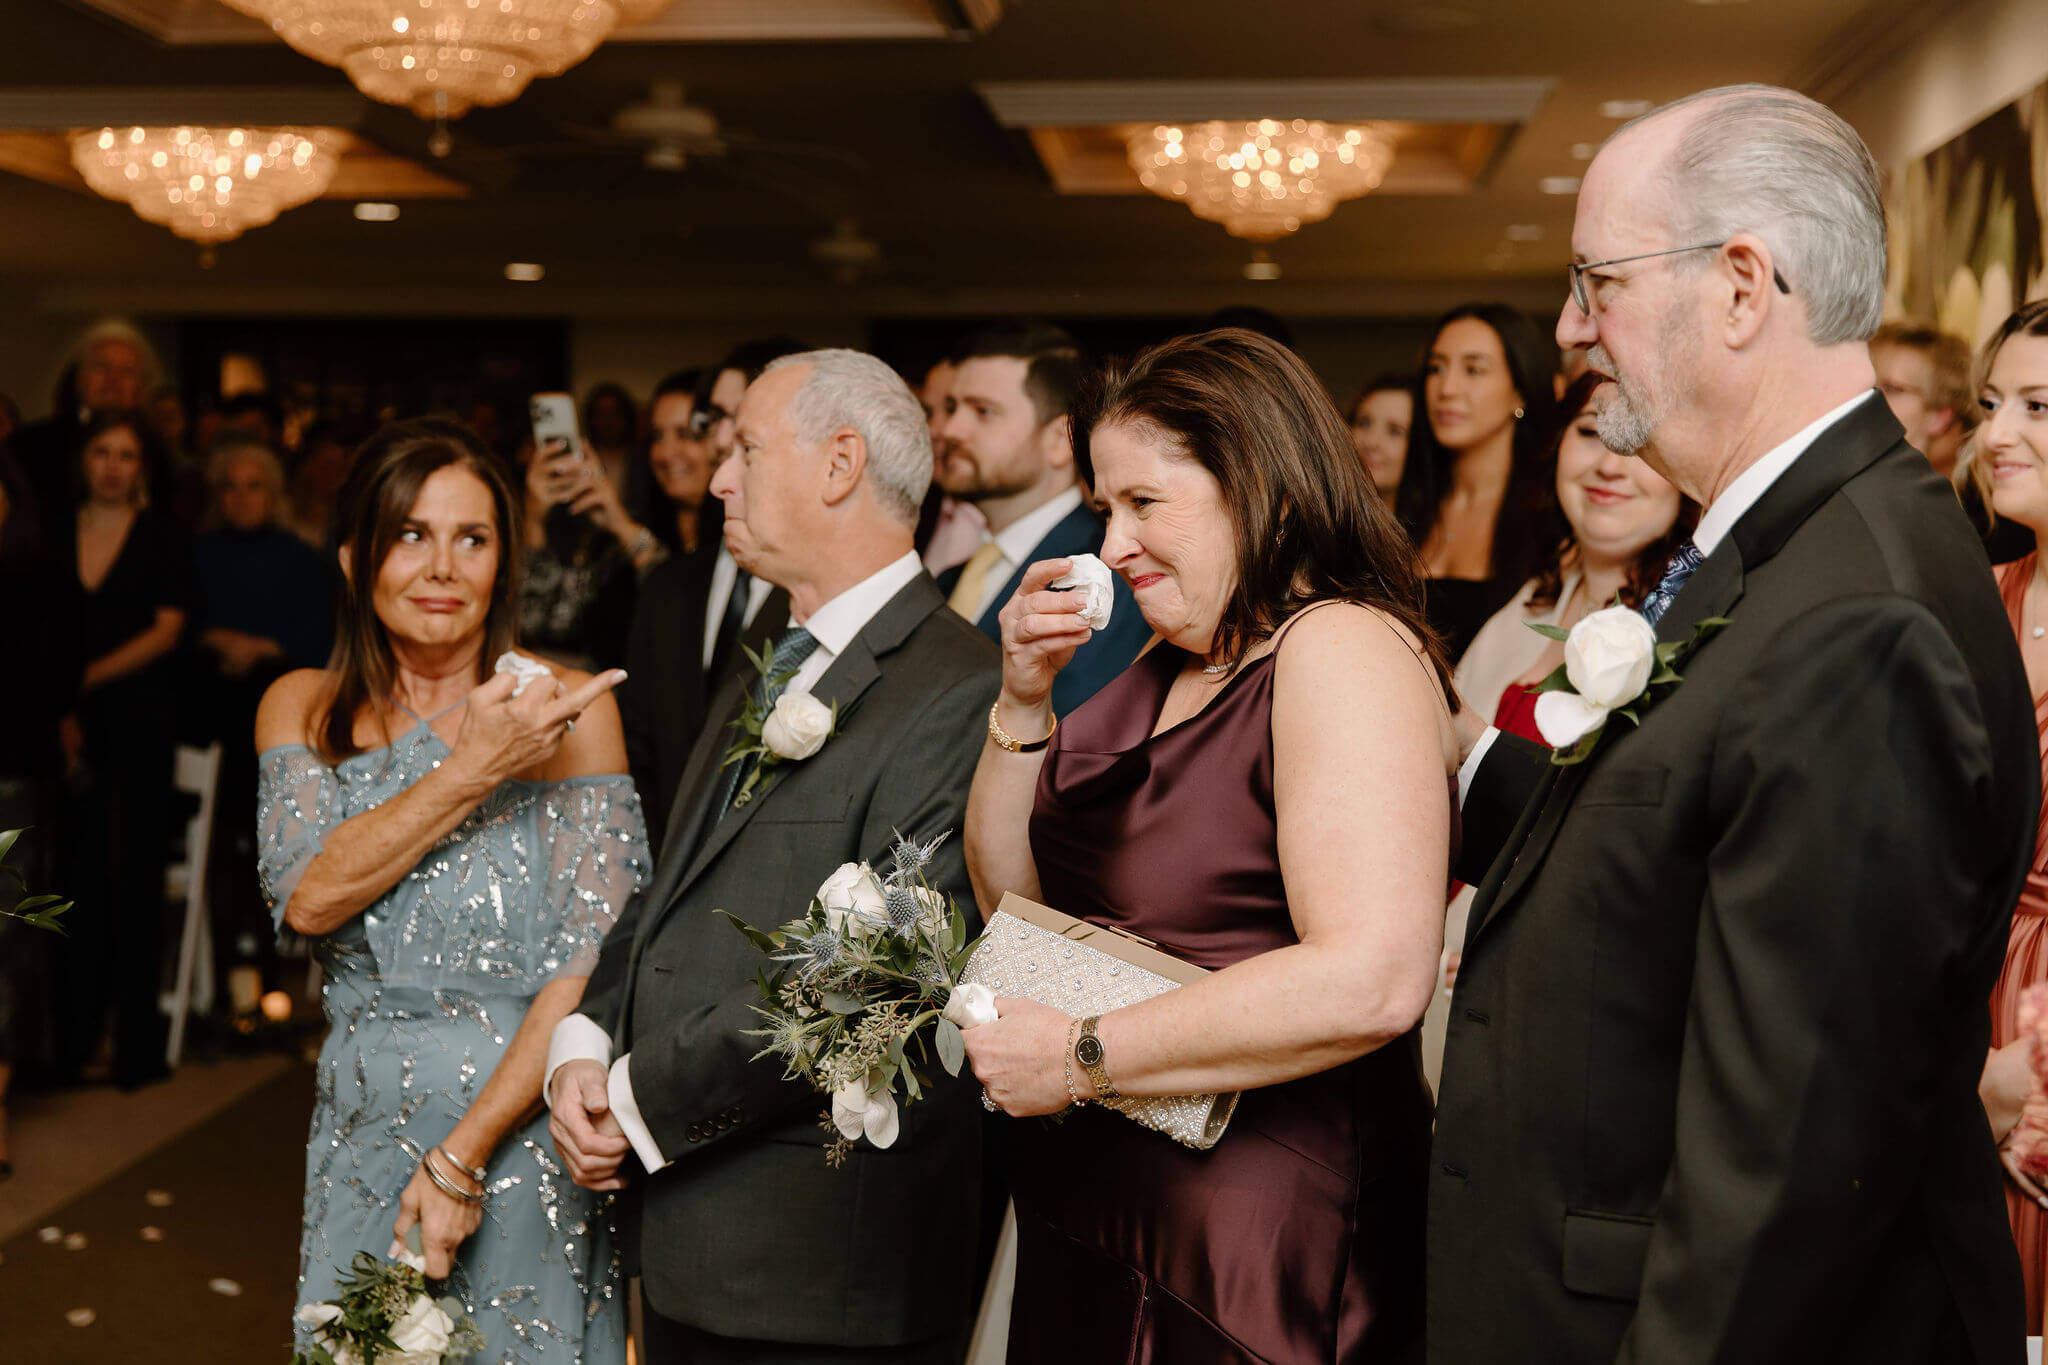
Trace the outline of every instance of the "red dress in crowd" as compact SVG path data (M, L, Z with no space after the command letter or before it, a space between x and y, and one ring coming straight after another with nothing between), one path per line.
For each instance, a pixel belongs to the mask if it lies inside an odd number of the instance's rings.
M2004 1046L2019 1036L2018 1011L2020 996L2028 986L2048 980L2048 806L2044 808L2037 834L2034 862L2014 912L2003 972L1991 998L1994 1048ZM2040 1333L2043 1326L2044 1288L2048 1288L2048 1212L2008 1180L2006 1191L2008 1210L2025 1278L2029 1332ZM2020 634L2022 606L2026 589L2036 571L2037 554L2030 554L2023 559L1997 568L1998 583L2016 635ZM2048 691L2034 700L2044 766L2044 777L2048 777Z

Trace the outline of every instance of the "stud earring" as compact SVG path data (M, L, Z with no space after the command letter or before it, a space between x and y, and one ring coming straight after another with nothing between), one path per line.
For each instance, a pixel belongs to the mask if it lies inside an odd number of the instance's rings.
M1518 405L1514 410L1514 417L1518 420L1524 419L1525 414L1525 409Z

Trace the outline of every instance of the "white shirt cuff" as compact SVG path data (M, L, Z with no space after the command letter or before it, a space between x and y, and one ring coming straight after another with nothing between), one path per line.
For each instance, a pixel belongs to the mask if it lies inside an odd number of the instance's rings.
M1457 774L1457 793L1461 811L1466 800L1471 782L1500 733L1497 728L1489 726L1477 742Z
M591 1060L608 1067L611 1061L611 1043L608 1033L588 1016L574 1012L560 1020L552 1030L543 1081L543 1098L551 1110L552 1079L562 1065L574 1060Z
M651 1174L670 1164L649 1131L641 1115L632 1091L628 1065L631 1053L619 1057L611 1066L608 1081L608 1100L611 1111L646 1170Z

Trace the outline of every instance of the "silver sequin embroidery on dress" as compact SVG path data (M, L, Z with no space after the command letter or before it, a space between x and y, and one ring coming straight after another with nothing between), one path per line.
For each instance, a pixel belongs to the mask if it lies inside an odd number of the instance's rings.
M539 988L558 975L588 975L605 933L650 869L640 804L627 777L609 776L549 784L507 781L367 912L314 943L330 1030L319 1060L308 1154L299 1302L325 1300L357 1250L385 1253L401 1195L425 1149L442 1140L482 1090ZM449 1283L489 1342L476 1361L616 1365L625 1360L624 1294L609 1198L575 1187L551 1151L544 1113L504 1139L487 1164L490 1197L482 1226L464 1243ZM258 819L264 889L279 920L297 882L332 827L391 798L436 766L448 749L424 724L392 744L329 767L300 745L262 754Z

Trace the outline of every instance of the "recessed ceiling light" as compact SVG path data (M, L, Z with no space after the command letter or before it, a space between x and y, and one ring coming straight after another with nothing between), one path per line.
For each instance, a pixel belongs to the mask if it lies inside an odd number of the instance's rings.
M1596 144L1582 142L1571 145L1570 154L1574 160L1589 161L1596 155L1598 149Z
M396 220L400 214L399 206L391 203L375 202L360 202L354 205L353 214L357 220L368 222L388 222Z
M543 265L535 263L513 262L504 267L504 276L507 280L517 282L536 282L543 279L545 273Z
M1510 242L1531 242L1540 240L1544 234L1541 224L1512 224L1506 227L1504 234Z
M1631 119L1647 113L1655 106L1649 100L1610 100L1600 103L1599 112L1602 117L1618 120Z
M1260 258L1256 258L1246 263L1242 268L1243 278L1253 281L1269 281L1279 279L1283 271L1278 263L1264 257L1262 252Z
M1554 176L1542 178L1539 182L1540 192L1550 195L1568 195L1575 194L1580 190L1581 180L1576 176Z

